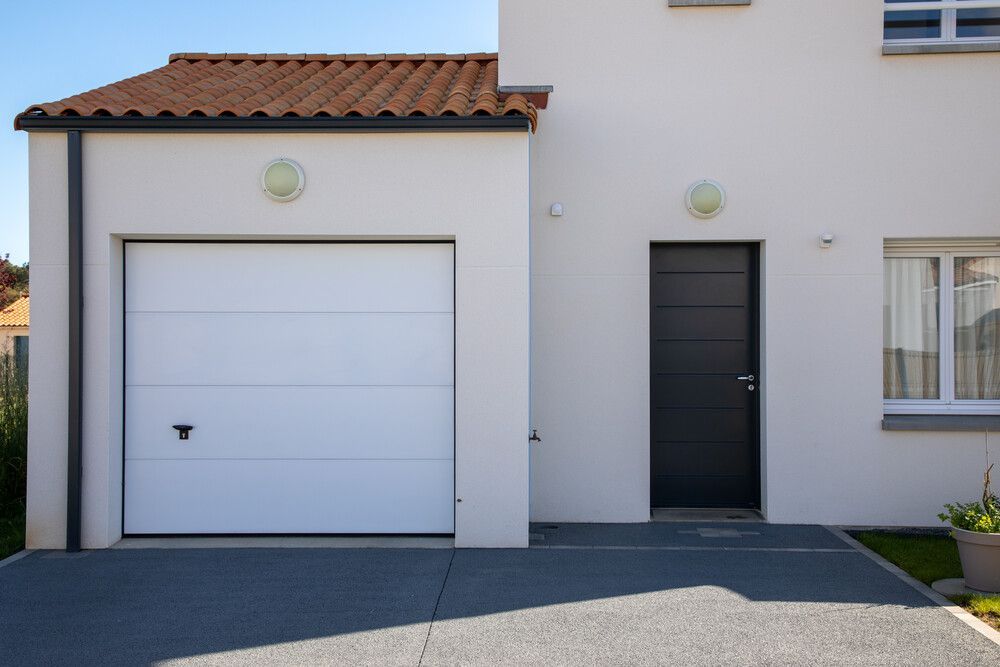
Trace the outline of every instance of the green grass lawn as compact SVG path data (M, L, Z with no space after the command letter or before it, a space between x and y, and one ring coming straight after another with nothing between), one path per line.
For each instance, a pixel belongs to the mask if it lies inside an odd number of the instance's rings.
M989 623L995 628L1000 630L1000 596L970 595L958 595L951 598L955 602Z
M927 585L939 579L963 577L956 543L950 536L918 535L879 531L855 533L855 539ZM995 628L1000 629L1000 595L959 595L951 599Z
M912 576L928 585L939 579L952 578L959 578L963 576L956 543L950 536L918 535L884 532L862 532L854 535L855 539L907 572Z

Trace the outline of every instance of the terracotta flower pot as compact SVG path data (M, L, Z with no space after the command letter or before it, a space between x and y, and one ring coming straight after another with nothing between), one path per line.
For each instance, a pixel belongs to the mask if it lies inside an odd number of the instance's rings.
M968 588L991 593L1000 592L1000 533L979 533L953 527L952 535L956 540L958 547L965 580L965 584Z

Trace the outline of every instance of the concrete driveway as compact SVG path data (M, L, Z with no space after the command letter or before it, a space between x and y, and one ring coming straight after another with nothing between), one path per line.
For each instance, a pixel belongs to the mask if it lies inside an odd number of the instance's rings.
M0 661L9 664L275 663L294 664L684 664L808 663L831 664L1000 664L1000 648L821 527L750 524L672 524L534 526L533 548L526 550L376 549L141 549L88 552L76 557L58 552L37 552L0 569Z

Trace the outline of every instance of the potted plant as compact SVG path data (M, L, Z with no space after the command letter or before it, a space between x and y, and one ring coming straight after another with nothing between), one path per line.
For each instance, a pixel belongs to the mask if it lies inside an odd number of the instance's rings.
M981 502L947 504L943 507L948 511L938 515L941 520L950 522L954 529L951 534L957 541L966 587L985 592L1000 592L1000 499L990 491L990 476L993 466L989 465L984 475L984 489Z

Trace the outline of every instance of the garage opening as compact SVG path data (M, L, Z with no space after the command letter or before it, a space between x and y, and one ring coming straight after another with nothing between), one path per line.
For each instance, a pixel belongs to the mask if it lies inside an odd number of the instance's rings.
M454 249L453 243L189 243L132 241L125 244L125 361L124 534L450 534L454 532Z

